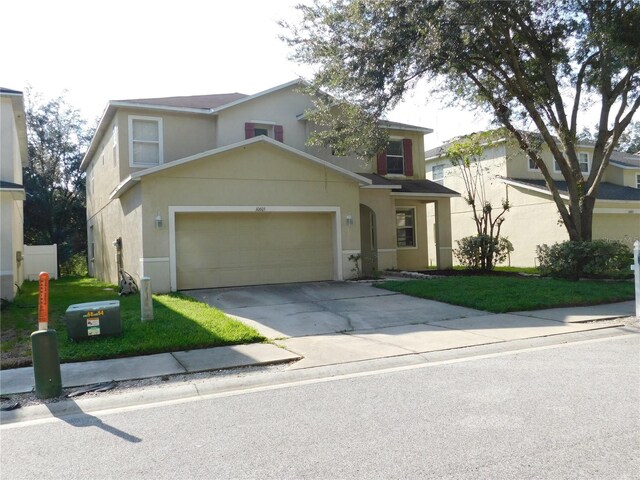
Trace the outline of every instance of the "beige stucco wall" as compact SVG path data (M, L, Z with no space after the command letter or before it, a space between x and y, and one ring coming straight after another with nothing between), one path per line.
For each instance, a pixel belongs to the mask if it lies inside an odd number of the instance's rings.
M169 206L309 206L338 207L341 214L342 267L344 279L352 275L347 259L349 252L360 249L359 216L359 186L357 182L320 165L274 146L261 142L210 157L204 158L141 178L142 203L143 257L147 259L155 259L149 268L157 272L168 272L169 242ZM156 228L154 219L159 214L163 219L163 228ZM353 225L345 225L345 219L348 214L355 220ZM154 289L161 283L152 277Z
M11 301L15 296L18 286L22 284L24 278L23 271L23 262L18 262L16 255L23 250L23 210L24 192L2 191L0 196L0 298ZM26 142L26 138L20 138L16 122L25 122L23 112L15 109L11 98L2 96L0 100L0 179L19 185L23 185L22 167L26 162L26 158L22 159L21 148L21 142Z
M390 190L383 189L363 188L360 191L360 202L373 210L376 217L376 234L378 261L378 270L396 269L398 265L396 242L395 210L394 201L390 195Z
M130 116L142 116L162 118L163 142L163 163L169 163L173 161L216 148L216 117L208 115L174 112L159 110L129 109L122 108L117 111L115 119L118 125L119 139L120 173L120 178L123 179L133 172L144 170L144 168L130 166L129 137L128 127Z
M93 240L95 247L95 252L90 252L89 265L89 274L105 282L116 283L119 279L115 255L116 251L113 243L118 237L122 238L123 248L122 253L124 270L137 279L141 276L139 259L142 245L141 208L140 204L141 196L141 187L137 185L120 197L111 201L88 220L88 241L90 245ZM93 258L90 253L94 253Z

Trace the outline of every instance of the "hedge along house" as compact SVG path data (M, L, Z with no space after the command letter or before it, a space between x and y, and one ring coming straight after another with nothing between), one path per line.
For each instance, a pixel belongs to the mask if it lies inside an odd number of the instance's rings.
M361 254L363 271L425 268L428 256L426 204L435 204L438 228L433 253L442 269L452 265L451 246L450 198L458 193L425 179L423 136L432 130L393 122L380 122L392 138L388 150L366 164L353 157L336 157L329 148L313 148L305 145L313 126L303 114L314 106L309 96L299 92L299 79L254 95L230 94L115 101L109 102L81 167L87 174L87 208L90 274L108 282L118 281L115 241L121 239L123 268L135 277L150 276L154 292L246 285L346 279L355 275L353 256Z
M485 174L487 198L498 210L504 198L511 204L500 233L510 240L514 248L509 260L511 265L526 267L537 265L536 246L569 240L567 231L560 221L560 216L542 175L535 164L511 142L501 140L485 150L481 162ZM593 216L593 239L621 240L631 247L635 239L640 239L640 155L614 151L599 188ZM450 143L425 152L427 178L453 189L464 190L462 180L448 158L443 154ZM470 206L461 198L452 200L453 240L476 234ZM542 151L543 160L551 172L563 199L568 200L566 184L553 157L545 144ZM591 173L592 143L584 142L577 146L577 151L585 177ZM436 222L431 211L428 215L428 222L432 227Z

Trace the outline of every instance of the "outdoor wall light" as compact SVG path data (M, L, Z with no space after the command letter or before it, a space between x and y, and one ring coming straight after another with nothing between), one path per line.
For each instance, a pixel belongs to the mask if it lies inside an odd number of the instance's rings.
M158 229L162 228L163 224L163 222L162 218L159 213L158 213L155 218L155 225L156 229Z
M350 226L353 225L354 222L353 221L352 215L347 215L346 218L346 224Z

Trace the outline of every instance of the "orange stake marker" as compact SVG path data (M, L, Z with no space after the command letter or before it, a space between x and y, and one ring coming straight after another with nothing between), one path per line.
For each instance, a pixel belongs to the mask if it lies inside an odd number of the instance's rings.
M49 274L46 272L41 272L39 276L39 294L38 317L38 330L48 330L48 314L49 292Z

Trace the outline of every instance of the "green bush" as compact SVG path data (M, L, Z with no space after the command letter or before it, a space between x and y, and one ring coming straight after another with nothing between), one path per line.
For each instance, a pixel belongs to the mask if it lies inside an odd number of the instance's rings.
M490 271L497 264L505 261L509 253L513 250L513 246L507 238L501 237L492 239L489 235L478 235L474 236L468 236L456 241L458 248L454 249L453 253L459 262L468 269Z
M60 276L85 276L88 274L87 261L86 253L82 252L74 254L68 258L65 262L60 265Z
M632 254L629 247L622 242L603 239L601 240L585 241L581 242L567 241L549 246L545 244L537 246L536 250L540 272L544 275L561 278L577 280L584 277L610 277L617 278L629 276L629 267L632 262Z

